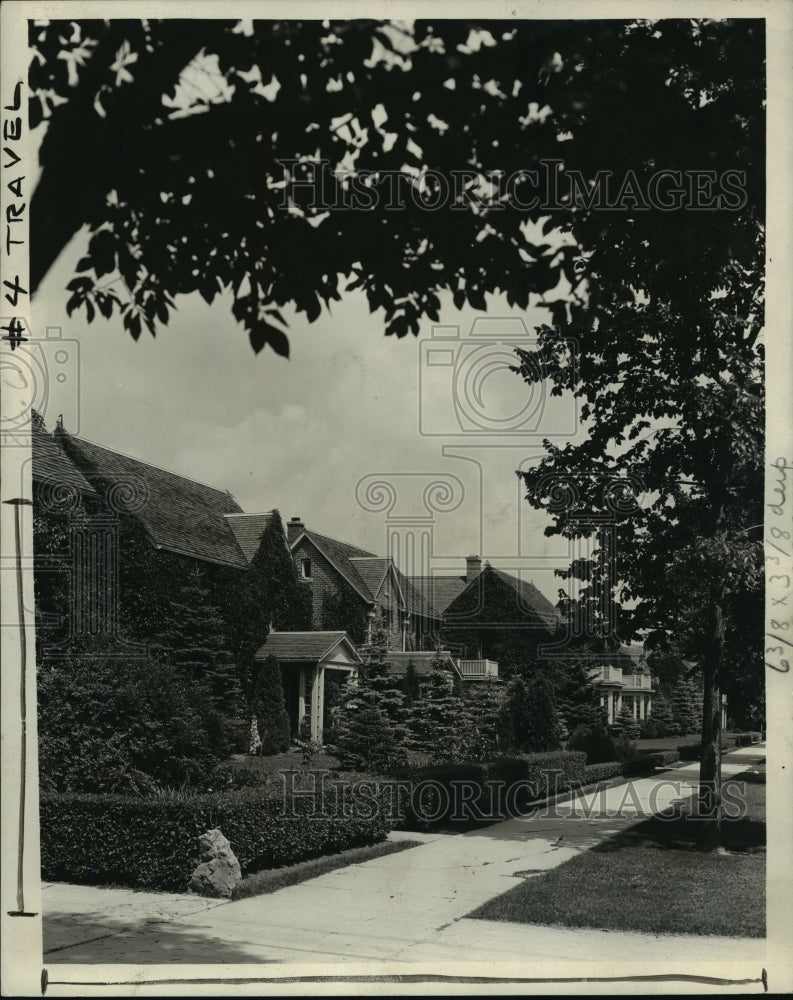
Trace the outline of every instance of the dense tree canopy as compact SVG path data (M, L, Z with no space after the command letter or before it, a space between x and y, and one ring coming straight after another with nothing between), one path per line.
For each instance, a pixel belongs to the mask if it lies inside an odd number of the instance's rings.
M734 207L757 198L763 182L763 134L756 124L762 81L762 27L759 22L627 21L300 21L118 20L31 22L31 125L47 120L40 151L41 178L31 203L33 289L65 245L84 224L92 234L71 289L70 307L110 315L119 308L133 337L168 320L176 296L198 290L208 302L230 289L234 315L248 331L254 349L289 350L280 308L290 304L313 322L348 287L363 289L372 311L382 311L389 334L417 333L423 317L437 319L441 292L451 292L455 305L486 309L485 293L503 292L509 303L525 307L536 292L561 316L569 289L580 295L586 276L576 257L605 245L619 245L634 258L636 275L614 270L620 259L596 257L602 281L627 285L662 276L671 284L695 269L713 271L754 243L744 225L724 237L723 213L685 211L693 181L684 177L679 197L663 183L663 198L678 209L645 211L651 177L659 170L717 171L719 199ZM336 170L369 172L366 190L332 181ZM612 171L605 208L587 185ZM742 180L723 181L727 170L745 171ZM559 226L571 232L568 240L553 236ZM328 198L347 208L326 212ZM298 187L286 181L323 181ZM579 171L577 198L571 172Z

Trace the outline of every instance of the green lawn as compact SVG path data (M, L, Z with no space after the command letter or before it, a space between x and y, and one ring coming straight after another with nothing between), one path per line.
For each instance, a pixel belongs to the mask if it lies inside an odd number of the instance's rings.
M670 823L652 818L628 829L550 871L534 877L469 914L475 918L539 924L664 933L758 937L765 936L765 785L746 785L747 816L723 824L724 853L702 854L694 848L697 822L683 815Z
M300 769L302 765L302 759L300 750L296 748L291 748L283 753L264 757L239 754L223 762L219 767L240 770L249 770L258 775L263 775L269 777L277 777L280 771ZM320 749L314 756L310 765L312 770L336 770L339 766L339 762L336 757Z

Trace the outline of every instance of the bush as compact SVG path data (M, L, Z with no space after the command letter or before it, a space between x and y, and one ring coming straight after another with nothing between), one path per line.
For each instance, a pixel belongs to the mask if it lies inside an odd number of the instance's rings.
M283 788L253 789L197 795L178 795L144 798L114 795L43 793L40 801L42 878L88 884L112 883L138 888L185 891L198 860L198 837L209 829L220 828L229 841L244 873L296 863L302 860L384 840L392 823L387 798L374 779L359 775L337 775L323 787L316 776L316 796L284 796ZM337 783L349 786L352 778L367 782L344 811L342 795L332 786Z
M289 718L285 706L280 667L275 657L269 654L263 662L255 661L251 669L251 691L249 696L251 708L257 723L259 739L262 743L257 752L265 757L286 751L290 747L291 737Z
M632 760L637 754L637 750L636 743L627 733L623 732L614 741L614 755L617 760L624 761Z
M588 784L623 775L625 767L624 761L611 761L602 763L587 765L585 769L584 779L584 783Z
M51 792L72 792L146 795L163 787L199 783L215 769L216 761L206 723L212 708L205 687L148 658L134 659L88 655L39 666L38 677L39 766L41 790Z
M663 767L677 762L680 758L679 753L673 749L644 754L633 759L624 762L624 772L627 776L631 776L648 773L652 771L657 767Z
M584 753L556 751L499 758L488 762L439 765L411 769L401 774L402 792L400 807L403 817L402 825L408 829L426 830L445 824L470 823L474 821L491 822L522 810L526 804L581 784L585 776L586 758ZM522 783L519 790L514 789L518 782Z
M567 742L567 751L583 752L586 756L586 763L591 764L609 762L616 759L614 742L604 729L596 725L578 725Z
M641 721L640 728L639 738L644 739L655 739L664 736L663 728L654 718L647 718Z

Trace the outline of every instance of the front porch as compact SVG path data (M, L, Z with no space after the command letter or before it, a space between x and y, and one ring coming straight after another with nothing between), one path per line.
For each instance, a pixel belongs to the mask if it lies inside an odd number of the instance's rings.
M264 659L272 654L280 664L286 707L293 739L298 738L303 721L308 722L310 739L322 744L325 723L326 681L330 676L345 681L356 676L361 660L346 632L274 632L269 635L266 644L256 653L256 659Z

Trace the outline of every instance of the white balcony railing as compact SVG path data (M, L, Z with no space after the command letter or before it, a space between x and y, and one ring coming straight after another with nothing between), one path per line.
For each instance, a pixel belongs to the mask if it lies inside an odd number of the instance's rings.
M612 683L623 684L623 674L621 669L613 666L601 666L593 676L595 683Z
M460 672L464 678L489 677L498 677L498 662L487 659L479 659L477 660L460 660L459 663Z

